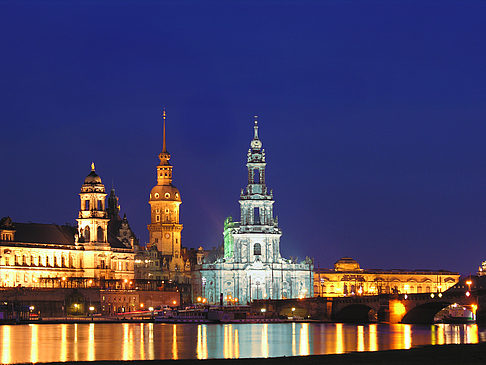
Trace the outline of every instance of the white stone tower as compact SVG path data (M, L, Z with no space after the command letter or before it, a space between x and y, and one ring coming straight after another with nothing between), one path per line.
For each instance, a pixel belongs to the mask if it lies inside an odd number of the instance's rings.
M91 171L85 179L81 189L80 195L81 205L77 220L78 224L79 241L84 243L85 246L109 246L107 230L109 219L105 207L105 203L106 193L100 177L96 174L94 162L91 165Z

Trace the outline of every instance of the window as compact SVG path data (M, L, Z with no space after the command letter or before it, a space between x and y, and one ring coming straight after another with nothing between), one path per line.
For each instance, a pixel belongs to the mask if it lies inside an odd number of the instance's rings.
M260 221L260 211L258 207L255 207L254 210L254 224L258 224L262 223Z
M22 266L27 266L27 262L26 257L24 254L22 257Z
M254 248L254 255L261 255L261 245L259 243L255 243Z
M99 226L98 225L97 232L97 241L100 242L104 242L104 233L103 229Z
M99 211L103 210L102 201L103 200L98 200L97 203L97 210Z
M90 202L89 200L85 200L84 202L85 204L84 208L86 208L83 210L89 210L90 208Z
M253 172L253 183L255 184L259 184L260 182L260 173L259 169L254 169Z
M160 215L156 215L156 222L160 222Z
M90 242L90 231L89 226L86 226L84 230L84 238L86 242Z
M63 255L61 258L61 265L64 269L66 266L66 259Z

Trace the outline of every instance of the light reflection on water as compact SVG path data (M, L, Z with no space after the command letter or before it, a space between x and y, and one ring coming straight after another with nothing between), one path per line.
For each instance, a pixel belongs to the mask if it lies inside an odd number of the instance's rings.
M373 351L391 349L406 349L416 346L430 344L473 343L486 340L486 329L481 329L474 325L450 325L420 326L401 324L380 324L360 325L301 323L195 325L187 324L144 324L126 323L114 324L91 323L87 324L38 324L10 326L1 326L0 333L1 363L98 360L177 359L186 358L203 359L212 358L269 357L340 353L356 351Z

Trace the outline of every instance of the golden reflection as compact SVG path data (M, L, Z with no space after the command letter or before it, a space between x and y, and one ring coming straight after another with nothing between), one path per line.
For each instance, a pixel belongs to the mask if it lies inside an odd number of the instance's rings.
M267 358L269 355L268 336L268 325L266 322L264 325L263 323L262 334L262 357Z
M405 349L409 349L412 347L412 343L411 326L408 324L404 324L403 326L404 332L403 337L404 335L404 347Z
M479 342L478 329L477 324L472 324L474 325L467 326L466 329L466 341L464 342L474 344Z
M206 357L204 357L203 348L202 328L202 327L203 326L199 324L197 327L197 346L196 351L197 359L201 360L202 359L206 359Z
M176 360L177 358L178 360L178 356L177 339L177 325L175 324L173 324L173 335L172 354L172 358Z
M77 344L78 340L78 325L76 322L74 325L74 344L75 342L74 349L74 361L78 361L78 348Z
M123 323L123 352L122 359L125 360L132 360L131 355L130 347L129 330L129 326L131 326L127 323Z
M344 348L343 328L343 324L341 323L336 323L336 340L335 338L336 344L336 353L339 354L344 353L345 349Z
M444 329L443 324L440 324L437 328L437 344L442 345L445 343Z
M223 328L224 333L223 336L223 354L224 358L232 358L231 347L231 332L230 325L224 325Z
M371 324L369 327L369 351L378 351L377 329L377 325L375 324Z
M431 343L432 345L436 345L437 341L436 327L437 326L433 325L431 327Z
M235 342L234 340L235 346L235 358L239 358L239 338L238 331L236 328L235 333Z
M140 359L145 359L145 350L144 345L145 347L144 340L144 323L140 323Z
M11 352L10 354L11 339L10 334L11 330L11 326L7 325L3 326L2 341L2 363L10 363L11 361Z
M303 356L309 355L309 324L307 323L302 323L302 325L300 331L300 355L305 355Z
M390 332L390 349L402 349L403 343L403 328L401 324L395 323L391 324L389 324Z
M90 323L89 326L89 334L88 347L88 351L87 360L90 361L94 361L95 359L95 351L94 332L94 323Z
M461 341L460 336L460 330L459 326L453 326L453 343L456 344L460 344Z
M153 360L155 358L154 351L154 323L149 323L148 326L148 336L149 340L148 349L148 358L149 360Z
M360 352L361 352L365 351L364 336L364 327L361 325L360 324L357 328L357 351Z
M66 362L67 360L67 324L61 324L61 342L60 357L60 361L62 362Z
M296 325L294 321L292 324L292 356L296 356L296 328L295 330Z
M32 324L28 326L31 328L31 349L30 360L33 364L34 363L39 361L38 356L38 326L34 324L33 326Z

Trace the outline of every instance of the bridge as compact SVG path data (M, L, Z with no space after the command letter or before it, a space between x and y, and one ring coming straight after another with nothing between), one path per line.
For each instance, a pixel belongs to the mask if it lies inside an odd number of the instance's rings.
M281 315L344 322L367 322L376 320L380 322L417 324L422 323L433 323L435 315L441 310L453 304L457 304L467 308L476 315L477 322L486 323L486 277L471 276L461 281L443 293L393 294L385 294L370 296L357 296L322 298L295 299L278 301L268 300L255 301L253 305L259 307L266 307L268 311L272 311Z

